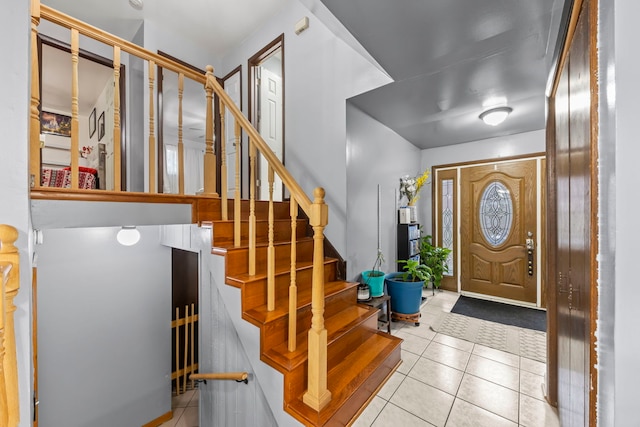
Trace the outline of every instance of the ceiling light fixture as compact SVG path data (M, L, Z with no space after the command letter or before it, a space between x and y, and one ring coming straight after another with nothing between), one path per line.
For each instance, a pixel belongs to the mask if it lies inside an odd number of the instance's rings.
M121 245L126 246L132 246L136 244L140 239L140 233L135 226L123 226L121 230L117 234L117 240Z
M512 108L508 107L499 107L497 108L489 109L480 114L479 118L483 120L486 125L496 126L503 122L507 117L513 110Z
M138 10L142 10L144 5L143 2L143 0L129 0L129 4L135 9Z

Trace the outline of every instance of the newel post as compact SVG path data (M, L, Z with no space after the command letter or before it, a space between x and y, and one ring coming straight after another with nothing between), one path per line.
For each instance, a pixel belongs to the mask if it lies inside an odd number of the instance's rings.
M8 418L9 426L17 426L19 423L19 403L17 362L15 332L14 321L14 314L16 307L14 304L14 300L19 290L20 281L19 278L19 254L17 249L14 244L18 237L18 232L14 227L6 225L0 225L0 261L11 263L8 280L5 285L4 294L0 296L4 298L4 313L0 313L0 315L4 314L5 345L4 364L4 377L7 396Z
M311 328L308 334L308 388L303 397L303 402L318 412L331 401L331 393L327 387L327 331L324 324L324 251L323 247L324 235L324 229L328 222L328 207L324 201L325 192L323 188L319 187L314 190L314 200L311 206L310 223L313 229L314 248L313 259L312 300L311 305L312 317Z

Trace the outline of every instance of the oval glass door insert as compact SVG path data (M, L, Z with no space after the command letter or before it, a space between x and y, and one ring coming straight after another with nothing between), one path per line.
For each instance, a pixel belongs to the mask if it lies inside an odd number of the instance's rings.
M481 229L484 237L489 244L495 247L499 246L505 242L511 231L513 215L513 204L511 194L505 185L499 181L495 181L486 186L481 196L479 211L479 217Z

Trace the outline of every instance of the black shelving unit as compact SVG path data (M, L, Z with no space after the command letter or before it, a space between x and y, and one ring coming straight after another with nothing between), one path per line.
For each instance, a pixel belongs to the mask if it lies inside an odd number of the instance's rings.
M397 260L401 260L414 259L419 260L420 258L419 254L420 244L420 229L419 224L415 223L409 224L397 224ZM402 272L403 266L398 264L397 269Z

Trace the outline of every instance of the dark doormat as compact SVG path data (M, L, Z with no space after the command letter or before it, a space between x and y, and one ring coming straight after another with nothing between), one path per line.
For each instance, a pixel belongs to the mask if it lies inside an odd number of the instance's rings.
M460 296L451 312L471 317L504 324L546 332L546 311L512 305L463 296Z

